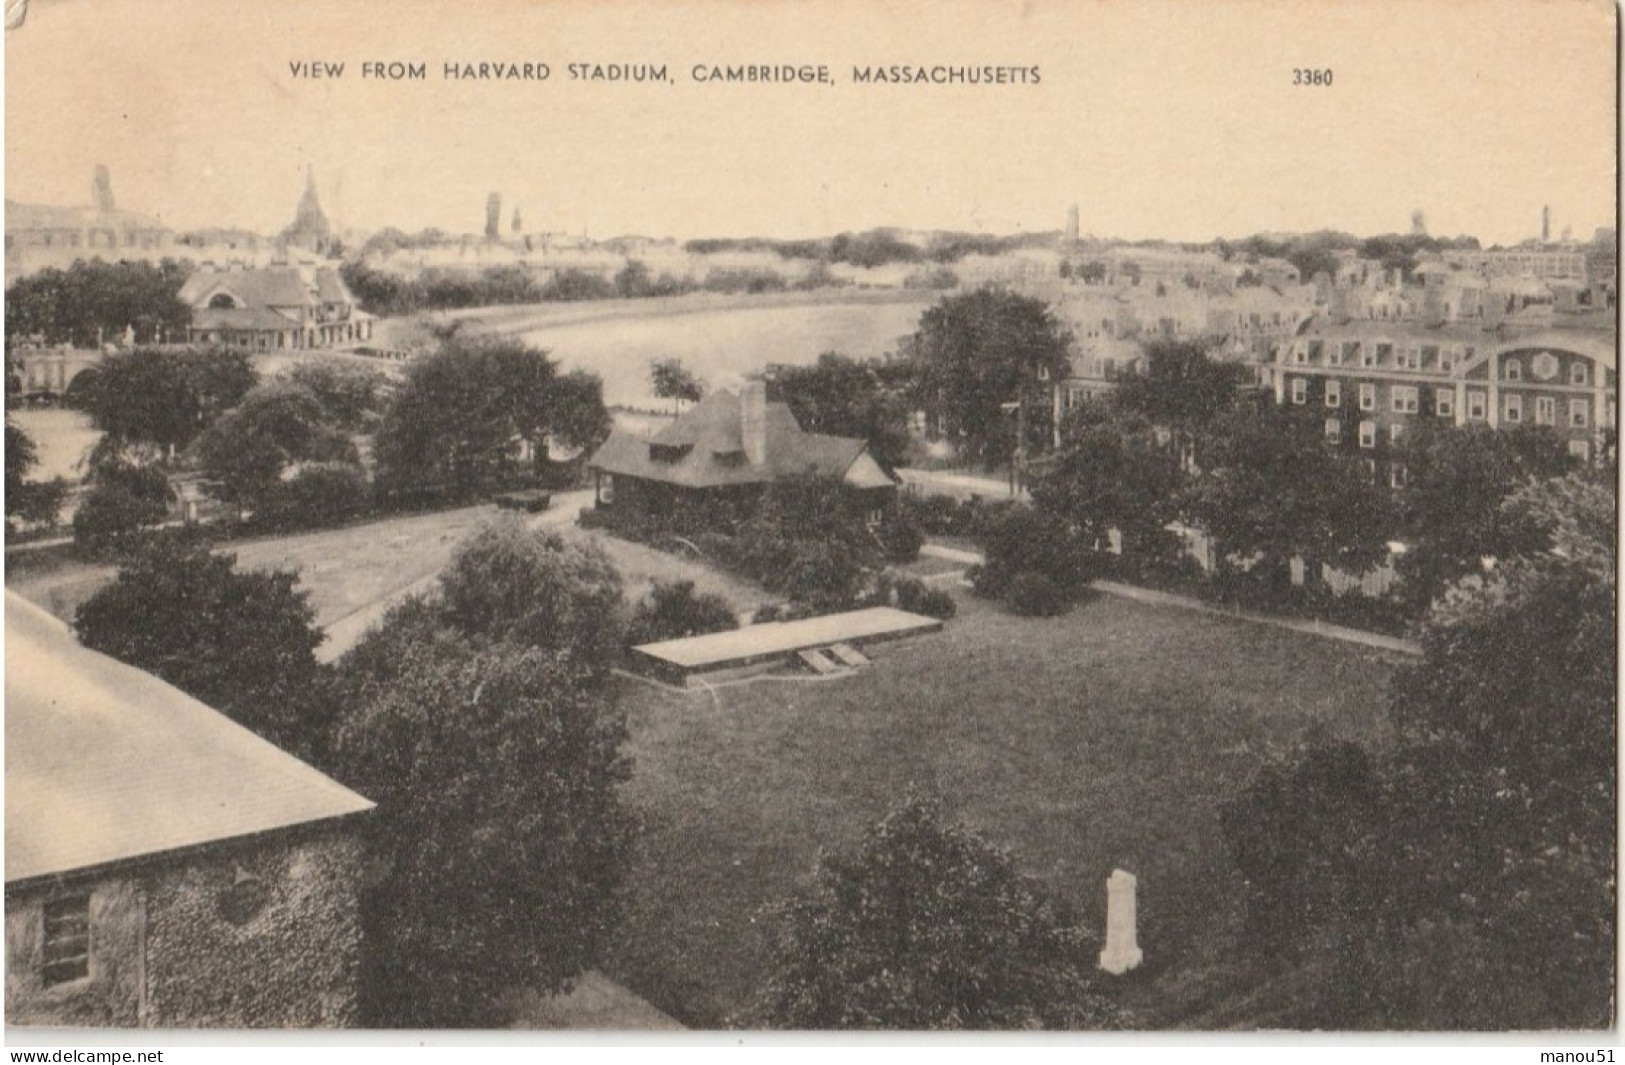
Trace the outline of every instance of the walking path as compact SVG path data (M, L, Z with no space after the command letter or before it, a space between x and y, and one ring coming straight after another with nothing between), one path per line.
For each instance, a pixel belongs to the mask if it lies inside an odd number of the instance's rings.
M972 474L910 468L899 468L896 472L905 485L914 486L963 499L973 495L992 500L1013 498L1008 479ZM1019 498L1028 498L1024 490Z
M1415 641L1309 619L1286 618L1260 614L1235 607L1220 606L1191 597L1107 580L1094 580L1091 586L1100 591L1154 605L1169 606L1201 613L1246 621L1338 640L1396 653L1419 656L1423 653L1421 646ZM970 565L983 563L979 553L927 544L921 547L921 554Z
M439 578L441 566L437 566L432 572L412 580L389 591L356 610L323 626L327 637L315 652L317 660L326 663L334 661L347 651L393 607L411 596L430 589ZM583 490L554 493L550 507L542 513L529 518L526 523L530 529L557 528L573 523L581 507L591 500L591 492ZM449 547L445 555L450 558L451 551Z

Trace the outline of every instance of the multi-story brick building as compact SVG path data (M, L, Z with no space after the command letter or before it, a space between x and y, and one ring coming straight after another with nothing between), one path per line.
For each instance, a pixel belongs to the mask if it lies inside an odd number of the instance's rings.
M1439 419L1458 426L1479 424L1498 429L1530 424L1549 427L1566 438L1570 452L1587 461L1596 455L1617 415L1617 338L1611 329L1486 330L1480 325L1426 326L1419 322L1313 321L1297 336L1277 349L1274 389L1278 403L1323 411L1326 438L1383 455L1422 419ZM1393 464L1388 473L1396 483L1404 478L1404 468Z

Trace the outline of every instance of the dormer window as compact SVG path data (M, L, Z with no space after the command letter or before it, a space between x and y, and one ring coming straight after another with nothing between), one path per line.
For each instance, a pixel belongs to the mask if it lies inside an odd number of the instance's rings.
M1504 370L1504 376L1507 381L1521 381L1521 364L1519 360L1515 359L1510 359L1505 363Z
M650 461L659 462L674 463L679 461L692 450L692 445L669 445L650 443Z

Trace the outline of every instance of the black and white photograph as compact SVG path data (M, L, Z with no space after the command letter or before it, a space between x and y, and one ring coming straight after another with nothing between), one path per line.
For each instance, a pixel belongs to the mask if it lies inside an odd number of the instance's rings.
M5 0L5 1043L32 1048L301 1044L355 1047L413 1032L428 1046L532 1045L560 1038L917 1038L967 1032L1168 1048L1167 1039L1476 1039L1538 1061L1611 1061L1617 1033L1619 8L1606 0L877 0L488 0Z

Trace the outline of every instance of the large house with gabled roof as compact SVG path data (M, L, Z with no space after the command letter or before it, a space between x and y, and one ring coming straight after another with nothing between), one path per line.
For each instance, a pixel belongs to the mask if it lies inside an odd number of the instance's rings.
M712 508L717 513L736 513L773 482L799 477L814 477L837 481L848 489L855 507L873 515L893 499L898 481L870 455L866 440L804 432L786 403L767 400L765 383L753 380L738 395L726 390L716 391L649 437L617 430L590 458L587 465L594 475L595 507L605 511L668 513L684 507Z
M331 266L275 266L263 268L223 270L202 268L186 280L178 295L192 310L188 341L257 351L335 348L361 343L371 339L374 317L360 310L338 271Z

